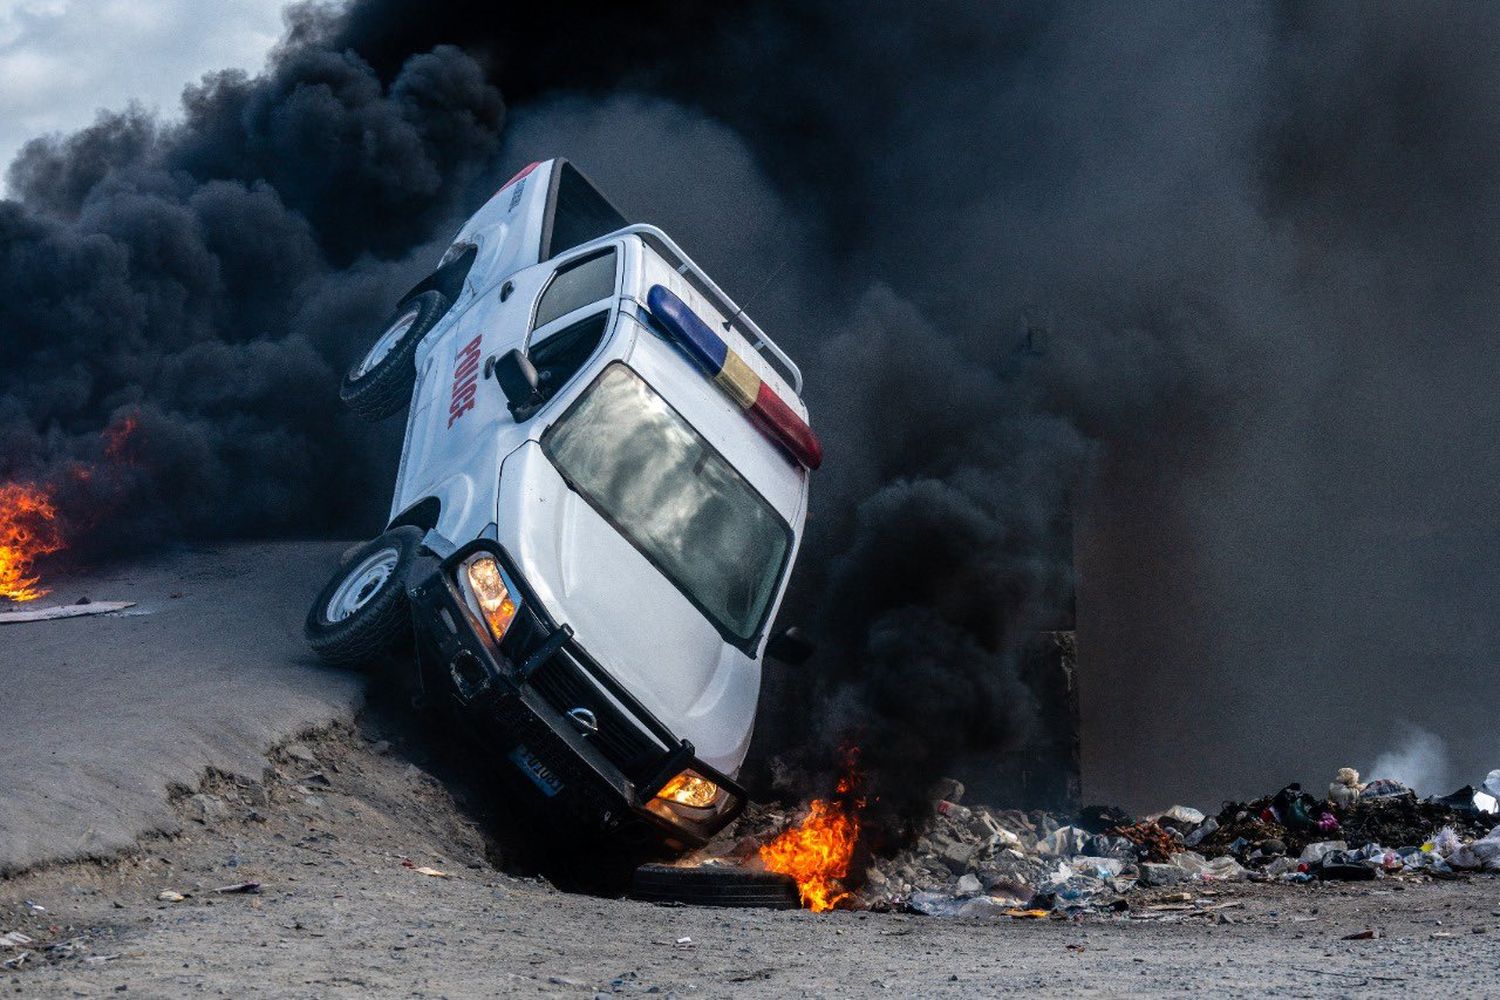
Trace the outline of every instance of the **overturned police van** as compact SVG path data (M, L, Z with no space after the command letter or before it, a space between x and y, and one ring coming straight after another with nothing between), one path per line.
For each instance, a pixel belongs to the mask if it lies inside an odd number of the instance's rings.
M465 223L433 273L400 300L388 325L342 382L342 399L367 419L383 419L410 405L387 531L350 553L314 603L305 622L308 642L326 660L349 667L377 663L413 639L423 700L449 714L500 768L509 768L543 801L591 829L680 848L699 845L739 814L746 797L734 780L747 751L756 715L763 655L806 655L794 636L769 636L804 531L809 473L821 463L821 445L808 424L799 368L665 233L650 225L631 225L571 163L558 158L523 168Z

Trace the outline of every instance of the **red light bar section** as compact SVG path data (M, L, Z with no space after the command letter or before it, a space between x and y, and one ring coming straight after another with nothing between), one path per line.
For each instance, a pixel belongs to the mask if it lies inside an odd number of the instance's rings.
M762 381L757 394L755 403L746 411L750 418L782 443L800 463L810 470L815 470L820 467L823 455L820 441L807 423L801 419L769 385Z

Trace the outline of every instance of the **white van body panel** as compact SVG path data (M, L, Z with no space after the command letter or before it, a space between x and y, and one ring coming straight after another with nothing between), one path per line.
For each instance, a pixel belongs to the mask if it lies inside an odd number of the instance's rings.
M475 262L453 307L425 338L416 355L417 378L391 513L393 523L419 503L435 500L441 505L435 530L457 546L492 531L555 623L571 625L576 642L671 732L692 742L702 761L732 776L738 772L749 746L760 688L760 659L800 544L807 511L808 473L763 434L711 379L652 328L644 300L653 283L669 287L716 331L805 420L807 409L792 387L801 376L774 344L771 349L795 377L789 380L751 339L768 340L738 309L704 291L715 287L689 261L675 269L662 254L671 241L648 227L630 227L539 262L550 160L502 188L459 230L454 247L476 246ZM733 644L640 551L566 484L543 452L541 435L606 367L615 361L627 364L690 423L787 522L793 541L765 624L748 652ZM619 256L605 337L589 360L535 415L517 424L497 383L485 375L485 361L527 346L538 301L557 269L610 246ZM576 318L572 313L537 331L536 340ZM576 315L606 307L598 301Z
M505 459L497 516L500 543L514 556L551 616L572 626L576 640L651 712L679 736L692 741L701 759L732 775L742 763L753 725L760 680L759 662L725 643L713 625L617 531L564 483L536 442L529 442Z

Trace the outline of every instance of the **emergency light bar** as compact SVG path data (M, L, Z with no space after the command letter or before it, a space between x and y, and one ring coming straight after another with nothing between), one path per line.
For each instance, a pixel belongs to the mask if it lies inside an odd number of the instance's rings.
M793 458L810 470L818 469L822 459L822 446L809 425L713 330L676 295L664 286L652 285L647 296L647 304L654 317L697 366L712 378L761 430L783 447Z

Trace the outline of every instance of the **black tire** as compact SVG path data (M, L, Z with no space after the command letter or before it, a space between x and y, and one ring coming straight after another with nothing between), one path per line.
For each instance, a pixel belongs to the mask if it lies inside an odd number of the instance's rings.
M696 867L675 867L670 865L648 864L637 868L632 879L631 898L644 901L704 906L781 909L800 909L800 897L794 880L788 875L730 866L708 865Z
M335 666L364 669L378 665L410 643L412 629L409 604L406 592L406 576L416 556L424 532L409 526L393 529L357 549L344 561L316 598L306 617L304 633L309 646L325 661Z
M394 312L366 353L346 374L340 388L340 399L363 418L374 421L396 414L409 403L415 380L414 354L419 343L448 310L450 302L440 291L429 290L403 302ZM371 355L388 335L399 336L399 340L388 346L383 356L367 370L363 370ZM397 326L409 324L403 332L396 333Z

